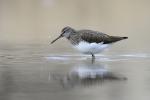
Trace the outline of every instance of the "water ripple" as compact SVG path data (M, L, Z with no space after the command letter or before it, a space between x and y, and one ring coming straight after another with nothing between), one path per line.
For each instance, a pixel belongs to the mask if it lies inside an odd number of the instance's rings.
M149 59L150 58L150 54L140 53L138 54L127 54L113 55L96 55L96 60L101 61L122 61L126 60L139 59ZM50 55L46 57L44 57L48 60L59 60L57 61L62 60L85 60L89 58L91 58L91 56L89 55L71 55L67 54L69 55L65 54L56 55L58 54L55 55L53 54L51 55Z

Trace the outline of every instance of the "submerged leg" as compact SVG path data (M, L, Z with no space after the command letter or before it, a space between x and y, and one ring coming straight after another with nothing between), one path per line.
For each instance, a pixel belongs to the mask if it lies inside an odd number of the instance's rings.
M95 61L95 55L92 53L91 52L92 58L92 65Z

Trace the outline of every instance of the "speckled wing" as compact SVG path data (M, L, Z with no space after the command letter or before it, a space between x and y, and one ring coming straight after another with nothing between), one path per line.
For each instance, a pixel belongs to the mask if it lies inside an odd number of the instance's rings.
M126 37L112 36L110 36L104 33L90 30L80 30L79 33L81 33L81 39L85 41L90 43L94 43L95 41L95 43L99 43L103 42L103 44L108 44L116 42L123 39L128 38Z

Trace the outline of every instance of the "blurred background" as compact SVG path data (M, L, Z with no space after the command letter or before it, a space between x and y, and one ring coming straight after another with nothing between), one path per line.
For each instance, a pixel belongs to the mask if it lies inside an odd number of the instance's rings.
M127 36L130 38L121 44L123 45L118 44L117 49L121 48L136 51L149 51L148 45L150 41L149 37L150 31L150 0L112 0L114 1L106 0L12 0L0 0L0 33L1 37L0 40L1 44L4 43L13 43L22 44L20 43L28 44L37 43L49 45L50 41L60 34L61 29L66 26L70 26L76 29L88 29L95 30L107 33L111 35ZM57 45L55 44L57 47L61 42L67 40L59 40ZM68 46L69 44L65 42L64 43Z
M61 100L99 100L100 98L104 100L150 100L150 73L150 48L149 44L150 40L150 0L0 0L0 100ZM61 39L52 45L49 43L60 34L61 29L66 26L69 26L75 29L89 29L104 32L111 35L120 36L125 36L129 37L127 40L121 41L115 44L107 51L96 55L96 60L94 64L91 64L91 56L82 55L71 47L71 44L65 39ZM86 72L96 75L102 75L106 72L110 72L116 75L117 73L117 77L111 76L113 74L109 74L111 78L117 78L121 76L126 80L116 81L112 80L99 82L99 81L94 82L90 80L82 83L82 80L74 78L74 74L78 76L86 74ZM89 75L88 77L97 78ZM67 87L67 89L63 87Z

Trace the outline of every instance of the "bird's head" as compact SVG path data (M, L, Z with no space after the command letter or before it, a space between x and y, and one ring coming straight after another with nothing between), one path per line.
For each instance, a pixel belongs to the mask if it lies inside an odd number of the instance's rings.
M61 31L61 34L55 39L51 42L51 44L55 42L57 40L63 37L69 38L71 34L75 33L75 30L73 28L66 26L68 27L64 27Z

